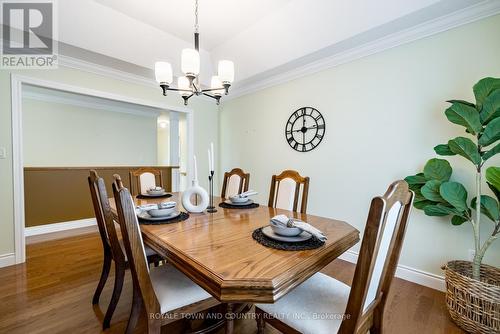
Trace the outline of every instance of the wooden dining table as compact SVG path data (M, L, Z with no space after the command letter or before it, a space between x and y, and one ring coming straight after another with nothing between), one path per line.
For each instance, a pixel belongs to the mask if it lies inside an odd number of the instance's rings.
M327 265L359 241L359 231L348 223L333 219L268 207L263 205L252 209L234 209L222 208L217 205L225 199L215 197L214 201L218 212L212 213L190 213L189 219L176 223L152 225L141 224L143 239L146 244L168 260L172 264L222 303L228 303L228 311L234 303L273 303ZM271 217L280 214L284 214L307 222L325 233L328 238L323 246L311 250L293 251L279 250L263 246L252 238L252 234L255 229L268 225ZM171 198L134 199L136 205L143 205L168 201L176 201L181 208L180 194L174 193ZM116 216L116 204L112 197L110 203L113 212Z

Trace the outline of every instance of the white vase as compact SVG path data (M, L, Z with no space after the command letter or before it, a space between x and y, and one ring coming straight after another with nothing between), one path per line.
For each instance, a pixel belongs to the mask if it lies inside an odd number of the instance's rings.
M192 186L183 192L182 197L182 204L186 211L194 213L199 213L204 211L208 207L209 201L209 196L206 190L199 185L196 179L192 181ZM192 195L199 195L200 199L199 203L196 205L191 202Z

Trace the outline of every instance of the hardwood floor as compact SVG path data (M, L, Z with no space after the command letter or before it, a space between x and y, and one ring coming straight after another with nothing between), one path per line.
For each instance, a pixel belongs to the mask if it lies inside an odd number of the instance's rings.
M92 295L99 279L102 259L102 252L99 237L95 229L89 228L80 235L62 234L60 239L52 240L47 236L29 238L27 249L27 263L0 269L0 333L22 334L41 333L100 333L102 319L111 295L113 278L111 274L101 297L100 306L93 308L91 302ZM443 293L399 279L394 279L385 314L386 333L464 333L451 322L446 309ZM113 317L111 327L106 333L123 333L125 328L131 301L131 286L130 273L127 273L121 299ZM354 265L337 259L325 268L324 272L350 285L354 269ZM256 333L256 324L249 313L246 319L237 320L234 333ZM145 322L142 318L135 333L145 333ZM168 333L177 333L180 326L175 324L168 329ZM267 325L265 333L274 334L279 332Z

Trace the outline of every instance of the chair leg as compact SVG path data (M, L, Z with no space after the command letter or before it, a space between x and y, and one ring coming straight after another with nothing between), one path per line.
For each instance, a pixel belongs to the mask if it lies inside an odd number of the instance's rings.
M133 297L131 310L125 334L132 334L137 324L138 319L140 315L142 307L142 297L138 288L136 288L134 283L133 292Z
M226 319L225 334L233 334L234 332L234 319L233 304L229 303L227 303L227 309L226 314L227 312Z
M115 261L115 279L113 293L107 310L104 318L103 325L103 329L109 328L110 326L111 319L116 307L120 297L123 285L125 272L125 267L123 264L119 264Z
M266 324L264 315L264 311L256 307L255 310L256 319L257 325L257 333L260 334L264 333L265 326Z
M107 280L109 273L111 265L111 260L112 260L110 252L104 251L104 254L102 270L100 279L95 291L94 296L93 294L92 304L95 305L99 303L100 296Z
M161 334L161 324L160 320L148 318L148 334Z

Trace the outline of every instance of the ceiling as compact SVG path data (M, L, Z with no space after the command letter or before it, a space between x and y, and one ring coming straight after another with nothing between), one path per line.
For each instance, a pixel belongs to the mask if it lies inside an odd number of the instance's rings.
M203 84L209 84L211 75L216 71L217 61L223 59L233 60L235 64L235 89L254 86L259 82L273 82L274 78L288 72L305 73L304 69L332 57L340 57L371 46L375 43L383 44L397 37L401 40L399 44L423 37L500 12L500 1L496 0L265 0L199 0L201 51L201 79ZM67 44L144 68L153 69L155 60L166 60L172 63L175 75L180 75L180 53L183 48L193 47L194 0L79 0L77 5L71 1L59 1L59 40ZM398 45L390 42L385 48Z
M201 41L201 47L209 51L240 33L266 16L272 13L292 0L253 0L249 1L221 0L199 0L199 22ZM173 35L188 42L193 42L195 0L157 0L135 1L113 0L95 0L99 3L140 21L151 25L165 32Z

